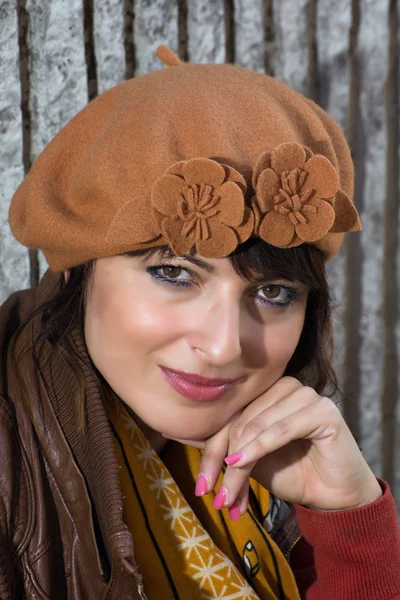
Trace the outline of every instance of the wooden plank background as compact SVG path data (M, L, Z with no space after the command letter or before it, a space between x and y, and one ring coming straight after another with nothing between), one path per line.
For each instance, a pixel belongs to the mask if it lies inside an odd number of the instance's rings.
M36 285L47 266L41 252L28 251L13 239L6 218L12 194L42 148L89 100L122 80L163 67L154 54L158 44L166 44L184 60L195 62L230 62L273 75L318 102L340 123L349 141L356 167L356 201L364 228L362 235L351 235L328 269L335 302L336 365L344 398L342 409L374 472L388 480L400 501L400 411L398 399L400 386L399 247L399 49L400 43L399 4L398 0L208 0L0 0L0 303L16 290Z

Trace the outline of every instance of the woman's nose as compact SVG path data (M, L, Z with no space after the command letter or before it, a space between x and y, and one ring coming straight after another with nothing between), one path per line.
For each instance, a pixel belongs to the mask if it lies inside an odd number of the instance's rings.
M201 317L196 323L195 331L192 331L192 347L196 348L204 357L209 362L216 365L223 365L231 363L240 356L241 352L240 326L241 314L239 303L229 299L228 301L216 303L207 310L203 312Z

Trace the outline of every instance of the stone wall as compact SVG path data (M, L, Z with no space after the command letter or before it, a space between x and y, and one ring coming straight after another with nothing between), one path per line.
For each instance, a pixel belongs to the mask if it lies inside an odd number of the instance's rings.
M0 302L15 290L35 285L47 266L40 252L25 249L14 240L7 225L8 208L13 192L40 151L53 136L90 99L124 79L162 67L154 53L160 42L169 45L182 59L194 62L231 62L273 75L317 101L337 120L346 133L356 163L356 201L364 228L362 235L352 235L328 270L335 299L336 361L340 384L346 399L341 408L375 473L388 479L400 500L400 455L398 398L400 383L400 328L398 311L400 271L399 250L399 5L395 0L199 0L0 0Z

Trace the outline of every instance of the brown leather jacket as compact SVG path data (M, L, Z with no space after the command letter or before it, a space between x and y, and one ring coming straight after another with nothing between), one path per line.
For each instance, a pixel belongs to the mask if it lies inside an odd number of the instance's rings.
M88 368L83 364L87 386L86 411L87 419L85 435L78 433L73 399L76 386L76 378L66 361L47 342L40 354L40 364L45 378L39 377L30 351L26 352L21 363L21 371L35 412L42 415L35 426L21 398L21 377L17 378L10 367L12 363L9 341L18 324L40 303L55 291L56 276L47 270L38 288L13 293L0 308L0 344L2 360L0 370L0 600L27 598L31 600L143 599L142 581L134 561L132 537L122 519L122 498L112 437L97 383ZM36 320L24 329L16 347L20 351L37 334L39 325ZM77 336L77 348L84 356L87 351L84 342Z

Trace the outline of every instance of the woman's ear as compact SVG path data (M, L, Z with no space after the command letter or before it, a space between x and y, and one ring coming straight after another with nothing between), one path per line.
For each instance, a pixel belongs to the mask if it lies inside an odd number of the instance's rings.
M68 271L64 271L64 275L65 283L67 283L70 275L70 272Z

